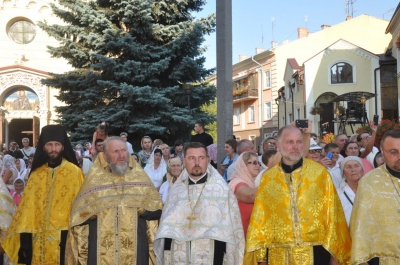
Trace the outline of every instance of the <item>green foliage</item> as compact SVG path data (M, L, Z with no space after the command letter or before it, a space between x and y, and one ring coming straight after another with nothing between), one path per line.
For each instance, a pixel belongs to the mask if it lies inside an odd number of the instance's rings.
M45 22L39 23L40 27L60 42L60 47L49 47L50 54L54 57L66 59L75 70L62 74L51 73L51 78L43 80L43 84L60 89L58 99L66 104L56 109L61 115L60 121L71 131L71 140L90 139L96 125L104 121L110 122L110 134L118 134L122 131L126 131L137 140L144 135L161 138L172 144L176 138L185 139L193 127L194 121L202 121L207 124L215 119L215 115L206 112L200 107L215 98L215 88L202 81L214 71L204 68L203 46L204 35L215 30L215 15L196 20L191 13L200 11L205 2L204 0L166 0L162 1L142 0L119 0L113 1L99 0L90 2L74 0L61 0L58 5L52 4L53 12L66 23L62 25L51 25ZM201 83L191 91L191 111L187 107L187 95L180 84L191 82Z
M201 110L215 117L214 120L206 126L205 126L207 133L208 133L213 137L214 141L214 143L217 143L217 123L215 118L216 118L217 112L217 102L215 98L214 100L201 106Z

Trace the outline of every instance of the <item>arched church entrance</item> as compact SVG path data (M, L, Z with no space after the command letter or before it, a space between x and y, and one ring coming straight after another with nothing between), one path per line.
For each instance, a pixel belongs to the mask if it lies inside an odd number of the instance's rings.
M38 114L40 103L39 97L33 90L28 87L22 86L15 86L4 92L2 96L2 102L0 123L2 127L1 131L1 140L8 146L11 141L16 141L22 149L22 138L29 138L31 146L35 146L38 139L40 127L40 121Z

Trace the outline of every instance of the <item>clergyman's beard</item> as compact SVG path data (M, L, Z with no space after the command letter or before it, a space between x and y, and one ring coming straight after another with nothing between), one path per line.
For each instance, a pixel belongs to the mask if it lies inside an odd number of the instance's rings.
M48 164L50 165L54 165L59 163L62 158L63 154L63 151L59 152L55 157L50 156L48 152L47 154L48 160Z
M191 173L190 175L194 177L199 177L203 175L204 175L205 172L202 172L202 168L198 166L196 166L191 170L190 174ZM198 171L194 170L196 169L200 169Z
M282 157L284 157L286 160L296 163L302 158L302 154L300 151L299 155L289 154L287 151L287 153L284 151L280 150Z
M122 176L126 174L128 167L128 163L126 162L122 165L109 163L109 167L112 173L117 175Z

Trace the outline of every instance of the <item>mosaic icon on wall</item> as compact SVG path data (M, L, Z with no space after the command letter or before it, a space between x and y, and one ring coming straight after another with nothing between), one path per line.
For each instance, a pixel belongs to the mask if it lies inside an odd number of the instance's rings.
M4 103L4 107L8 110L36 110L39 106L40 105L38 96L34 93L28 90L22 89L18 89L18 90L12 93L5 99Z

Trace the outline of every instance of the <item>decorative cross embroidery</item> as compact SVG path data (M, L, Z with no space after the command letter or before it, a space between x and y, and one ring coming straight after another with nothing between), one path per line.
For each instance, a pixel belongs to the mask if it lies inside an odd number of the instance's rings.
M122 209L122 214L125 214L125 206L129 206L125 204L121 201L121 203L117 206L120 206Z

